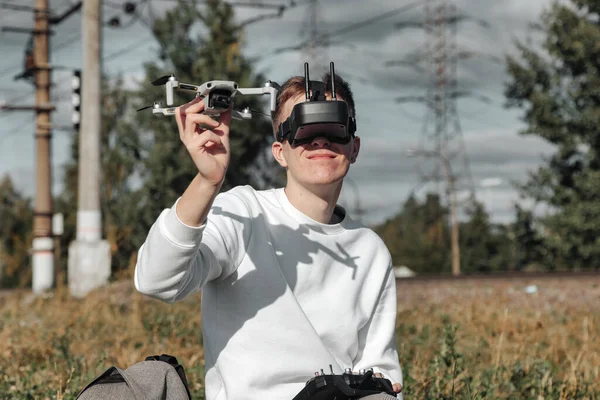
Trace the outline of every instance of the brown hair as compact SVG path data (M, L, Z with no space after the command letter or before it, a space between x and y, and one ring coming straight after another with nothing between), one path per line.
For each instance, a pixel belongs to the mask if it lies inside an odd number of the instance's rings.
M281 114L283 109L283 105L290 99L305 93L305 78L302 76L294 76L285 81L279 91L276 102L276 109L272 114L272 123L274 135L276 134L280 124ZM355 105L352 91L348 82L344 80L337 74L335 74L335 87L336 97L340 97L348 104L352 116L356 116ZM326 94L331 94L331 77L330 73L326 73L322 79L325 85L325 90Z

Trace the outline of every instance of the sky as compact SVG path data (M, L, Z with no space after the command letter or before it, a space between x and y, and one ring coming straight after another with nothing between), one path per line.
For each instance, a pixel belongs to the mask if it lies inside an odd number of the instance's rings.
M339 74L350 82L356 102L358 134L362 140L358 160L350 169L340 200L354 216L360 216L367 224L378 224L395 215L411 192L420 198L436 187L434 183L423 183L421 171L429 171L436 161L435 157L409 157L407 153L417 147L432 130L427 108L420 102L397 103L395 99L408 96L424 96L429 85L425 71L403 65L389 66L386 61L407 60L422 54L428 42L423 29L411 28L399 29L397 25L424 21L426 0L319 0L319 31L331 34L331 43L319 52L319 58L326 63L333 61ZM453 130L456 144L463 144L476 196L495 222L504 223L514 220L514 202L531 207L530 201L520 199L513 183L523 182L554 149L536 137L521 135L523 110L505 109L504 86L508 80L503 59L508 54L517 55L515 41L537 43L529 28L551 4L550 0L456 0L447 2L456 6L457 12L470 18L457 25L457 49L472 52L474 56L457 62L457 75L460 88L474 94L455 101L460 129ZM239 0L235 3L255 3L287 5L281 17L266 19L247 26L243 54L258 59L254 67L269 79L281 83L293 75L302 75L304 60L313 65L311 77L319 76L320 72L304 52L295 50L276 53L276 49L294 47L306 39L309 14L306 0L296 0L296 6L290 6L290 0ZM141 18L136 20L123 13L124 0L105 0L103 4L104 22L115 16L121 17L122 27L117 29L106 26L103 30L103 71L110 76L125 75L127 85L134 86L143 78L143 64L156 58L158 47L146 24L175 5L175 0L137 0ZM81 30L81 11L54 27L51 42L51 62L54 67L52 98L58 110L51 116L56 127L52 140L53 192L59 193L62 186L62 167L69 158L71 139L71 72L82 65ZM8 174L23 194L35 196L35 169L34 114L29 111L0 111L0 176ZM0 31L0 102L12 105L31 105L35 102L32 84L12 78L21 72L28 34ZM0 27L14 26L33 27L32 13L0 8ZM236 18L241 22L273 11L256 7L236 6ZM50 8L59 15L68 9L76 0L50 0ZM0 4L34 5L34 0L0 0ZM455 171L465 171L463 160L458 158L452 163ZM467 180L461 173L459 195L464 197ZM382 15L387 15L370 23L360 23ZM427 67L425 59L419 66Z

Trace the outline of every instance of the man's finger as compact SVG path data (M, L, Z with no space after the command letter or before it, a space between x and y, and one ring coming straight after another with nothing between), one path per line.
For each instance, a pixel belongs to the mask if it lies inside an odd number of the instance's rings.
M175 116L180 132L186 125L186 119L189 114L195 114L201 112L204 108L204 104L200 98L196 97L191 101L176 108Z
M184 138L187 139L194 135L196 133L200 133L197 128L201 126L205 126L207 130L213 129L219 126L219 122L214 120L213 118L207 115L203 114L191 114L186 117Z
M205 147L208 148L216 145L220 145L222 144L222 140L221 139L218 135L211 131L207 131L201 135L197 141L192 142L195 148Z
M219 121L219 122L228 126L229 126L232 118L232 106L230 106L228 110L220 114Z
M181 106L181 111L186 114L195 114L203 111L204 109L204 103L201 98L197 97L191 101Z
M393 387L394 392L399 393L402 391L402 385L399 383L395 383L392 385Z

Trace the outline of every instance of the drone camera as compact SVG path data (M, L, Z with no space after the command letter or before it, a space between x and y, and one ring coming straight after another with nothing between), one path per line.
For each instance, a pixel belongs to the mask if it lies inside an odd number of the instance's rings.
M225 110L229 108L231 104L232 98L232 92L225 90L215 89L209 94L208 101L208 108L213 109Z

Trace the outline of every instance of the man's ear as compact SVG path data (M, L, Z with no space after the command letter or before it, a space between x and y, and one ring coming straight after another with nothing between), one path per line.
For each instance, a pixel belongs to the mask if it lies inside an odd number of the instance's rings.
M351 156L352 163L354 163L356 160L358 156L360 148L360 137L356 136L353 141L353 146Z
M279 142L280 141L275 141L272 145L272 152L273 156L275 159L282 167L287 168L288 164L283 153L283 143Z

